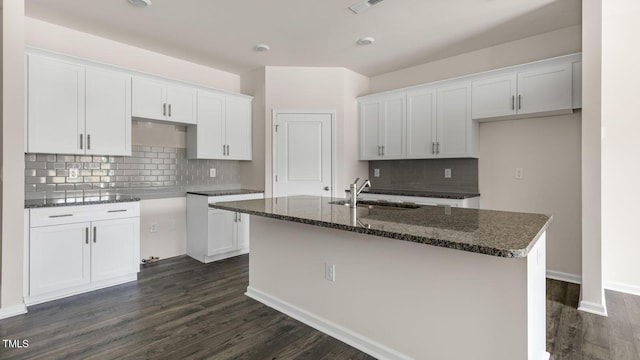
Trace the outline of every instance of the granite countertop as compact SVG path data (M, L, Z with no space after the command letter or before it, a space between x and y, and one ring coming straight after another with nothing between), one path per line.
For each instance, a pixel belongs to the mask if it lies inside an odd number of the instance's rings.
M205 191L207 190L201 191L188 191L185 193L190 194L206 196L216 196L235 195L248 194L261 193L265 192L263 190L243 189L232 189L230 190L217 190Z
M215 208L271 218L360 233L448 248L508 258L520 258L525 257L552 220L551 216L535 214L436 206L401 205L391 206L368 205L362 202L356 209L338 203L344 203L344 199L339 199L311 196L293 196L289 197L214 203L208 206Z
M433 191L411 190L387 189L375 189L371 188L362 192L365 193L373 194L390 195L405 196L424 197L437 198L456 199L464 199L476 197L480 196L480 193L457 192L443 192Z
M104 196L73 197L61 198L40 199L30 200L25 200L25 208L37 208L50 207L69 206L86 205L101 204L125 202L132 202L139 201L141 198L124 195L106 195Z

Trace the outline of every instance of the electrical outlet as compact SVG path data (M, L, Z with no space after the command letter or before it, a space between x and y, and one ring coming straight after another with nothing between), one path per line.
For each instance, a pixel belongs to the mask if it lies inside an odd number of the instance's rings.
M333 264L325 263L325 279L332 282L335 282L335 264Z
M216 168L210 168L210 172L209 173L210 177L215 178L217 174Z
M158 230L158 224L154 223L152 223L149 228L150 233L156 233Z
M523 168L516 168L515 171L515 179L519 179L520 180L524 179L524 173Z
M376 168L374 170L374 177L380 177L380 169Z
M70 179L77 179L79 175L79 169L77 168L70 168L69 171L69 175L68 175Z
M449 168L445 168L444 171L444 177L447 178L451 178L451 169Z

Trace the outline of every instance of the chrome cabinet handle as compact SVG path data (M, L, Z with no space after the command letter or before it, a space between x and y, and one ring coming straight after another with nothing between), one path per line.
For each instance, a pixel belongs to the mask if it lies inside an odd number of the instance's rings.
M163 116L166 116L166 103L163 103Z
M325 186L323 189L325 190L323 191L329 191L330 189L330 187L329 186Z
M515 95L512 95L512 110L515 110Z
M383 144L382 149L382 154L384 157L385 153L385 147Z
M93 230L93 242L96 243L97 241L97 229L94 225Z
M436 148L437 150L436 154L439 154L440 152L440 146L439 142L435 143L437 144Z
M120 209L118 210L108 210L108 213L125 212L128 210L124 209Z
M87 227L85 227L85 243L88 244L89 244L89 228Z
M223 145L223 156L226 155L226 147L227 146Z
M90 134L87 134L87 150L90 150Z
M518 95L518 109L521 109L521 95Z
M437 143L433 142L432 143L432 154L435 154L435 144Z
M55 218L66 217L70 217L74 215L72 214L63 214L59 215L50 215L49 218Z
M83 135L82 133L78 136L80 136L80 149L83 149Z
M168 116L171 117L171 104L169 104L168 107Z
M241 222L242 220L242 214L241 213L237 213L238 215L238 222Z
M226 155L229 156L230 154L230 152L229 145L226 145Z

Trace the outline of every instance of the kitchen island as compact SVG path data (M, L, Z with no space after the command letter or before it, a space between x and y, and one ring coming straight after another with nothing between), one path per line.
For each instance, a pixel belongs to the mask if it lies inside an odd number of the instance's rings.
M353 210L336 199L308 196L286 197L211 204L210 207L251 214L251 248L248 295L261 302L380 359L473 359L536 360L549 359L545 347L545 231L552 218L545 215L405 204L372 205L362 204Z

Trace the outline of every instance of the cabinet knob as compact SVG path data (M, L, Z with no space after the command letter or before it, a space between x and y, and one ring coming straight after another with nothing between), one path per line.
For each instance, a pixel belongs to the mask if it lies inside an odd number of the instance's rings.
M330 187L329 186L325 186L323 189L325 190L323 191L329 191L330 189Z

